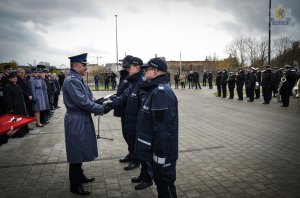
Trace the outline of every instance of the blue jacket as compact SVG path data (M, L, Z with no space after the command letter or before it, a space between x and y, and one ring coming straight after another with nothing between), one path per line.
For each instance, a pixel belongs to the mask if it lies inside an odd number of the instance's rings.
M133 76L128 76L127 80L128 82L128 86L126 90L118 97L114 100L113 104L114 108L122 106L125 106L124 128L126 134L136 134L136 127L139 109L140 109L141 105L139 94L139 91L140 87L143 83L143 72L141 71L137 73L132 75Z
M174 93L168 83L165 75L158 77L141 87L142 106L139 113L137 127L136 152L137 155L141 161L148 162L154 161L154 162L163 166L167 166L173 163L175 163L178 158L178 102Z
M33 101L34 101L32 104L32 110L35 112L46 110L48 106L46 103L46 96L48 101L48 97L46 94L44 90L43 83L44 80L38 77L31 77L29 81L29 86Z
M94 102L92 93L89 88L84 82L82 76L73 70L71 69L68 75L64 81L62 89L63 91L63 98L67 111L65 115L64 121L65 133L65 140L66 144L67 158L68 162L73 163L80 163L94 160L98 155L97 143L96 138L95 130L91 114L92 112L96 115L102 115L104 110L103 106Z

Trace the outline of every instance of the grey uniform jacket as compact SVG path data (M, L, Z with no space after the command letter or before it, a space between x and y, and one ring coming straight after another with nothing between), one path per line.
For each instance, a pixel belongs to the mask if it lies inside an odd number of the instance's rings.
M84 82L82 76L73 70L71 69L63 84L62 91L63 89L63 98L67 111L64 118L65 132L66 149L67 153L67 159L69 163L80 163L94 160L98 155L97 143L96 138L95 130L91 114L92 112L96 115L102 115L104 110L103 106L98 104L93 101L93 97L92 93L89 88Z

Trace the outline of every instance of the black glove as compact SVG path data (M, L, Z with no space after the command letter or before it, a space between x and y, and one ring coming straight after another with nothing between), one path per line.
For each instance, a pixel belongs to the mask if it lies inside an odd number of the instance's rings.
M94 101L94 102L98 104L103 105L103 102L106 100L102 97L98 99Z
M112 109L112 108L108 106L104 106L104 114L105 114L109 113Z

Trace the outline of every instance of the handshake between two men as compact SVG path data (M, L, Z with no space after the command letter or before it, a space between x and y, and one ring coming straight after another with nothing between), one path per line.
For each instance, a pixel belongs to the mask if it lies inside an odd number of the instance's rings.
M111 94L106 96L95 100L94 102L96 103L104 106L104 114L106 114L110 112L114 107L115 109L114 100L118 97L115 94Z

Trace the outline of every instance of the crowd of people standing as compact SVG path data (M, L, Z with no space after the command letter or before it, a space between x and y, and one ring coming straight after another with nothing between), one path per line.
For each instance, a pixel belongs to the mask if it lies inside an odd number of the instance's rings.
M245 94L246 98L248 98L247 102L252 102L256 99L259 99L262 94L264 101L262 104L269 104L272 98L273 97L277 97L279 102L283 103L281 107L289 107L289 99L292 94L292 90L299 79L299 73L297 73L295 69L292 69L290 65L285 65L285 67L279 69L276 67L272 68L270 65L266 65L263 70L259 71L258 68L251 67L250 69L239 68L239 71L236 73L232 72L228 72L225 68L221 69L218 69L216 80L217 90L217 97L227 98L227 86L229 91L229 99L234 99L234 89L236 89L238 96L237 100L243 101L244 97L244 86L245 88Z
M36 127L44 127L52 116L54 110L59 108L58 103L60 93L61 85L64 79L64 74L62 73L58 77L56 73L51 74L47 68L33 68L27 71L23 68L19 68L15 70L8 64L4 66L5 71L1 76L1 80L0 89L1 93L0 98L1 102L0 109L0 115L11 114L36 117ZM19 138L25 136L30 130L34 130L25 125L18 130L11 136ZM5 135L1 137L3 143L7 142L8 137Z

